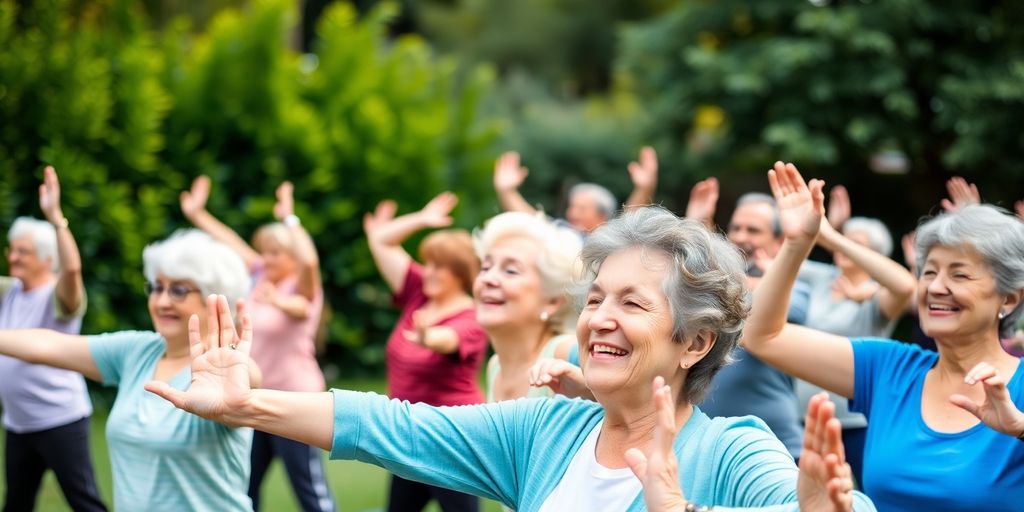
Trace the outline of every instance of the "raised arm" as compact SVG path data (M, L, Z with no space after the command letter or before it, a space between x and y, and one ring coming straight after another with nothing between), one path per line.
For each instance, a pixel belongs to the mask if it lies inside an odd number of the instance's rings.
M192 224L216 239L226 244L242 257L247 267L251 268L260 258L259 254L251 247L233 230L207 211L206 206L210 189L210 179L206 176L199 176L193 182L190 190L181 192L180 203L183 214Z
M631 162L628 166L628 171L634 187L625 204L625 208L633 208L652 204L656 190L658 174L658 162L657 155L653 147L645 146L640 151L638 161Z
M401 290L412 258L401 245L403 241L416 232L423 229L445 227L452 224L451 212L459 200L452 192L445 192L435 197L420 210L394 218L396 207L394 201L385 201L379 204L373 213L367 213L364 217L364 225L371 253L378 268L391 290L397 292Z
M769 171L769 182L778 205L785 242L754 292L751 313L747 321L742 342L746 349L764 362L784 372L846 397L852 397L854 385L853 352L850 339L786 323L787 307L799 268L813 246L823 221L823 181L813 179L808 186L794 165L776 162L774 169Z
M520 165L520 155L516 152L505 152L495 162L493 181L495 190L504 211L516 211L534 214L536 211L523 197L518 190L528 174L528 170Z
M719 194L719 182L713 176L699 182L691 189L685 213L685 218L697 220L701 222L710 229L714 229L714 216L716 211Z
M0 330L0 354L34 364L45 365L75 371L94 381L101 382L102 376L90 352L87 338L79 335L71 335L48 329L13 329L9 330Z
M321 292L322 285L318 255L313 240L309 234L303 227L299 219L294 213L293 187L290 182L284 181L276 190L276 203L273 210L275 218L287 227L293 242L294 255L298 264L298 271L297 294L285 297L278 297L274 303L287 314L295 318L304 318L308 315L310 302L314 300Z
M45 217L55 228L57 235L57 250L60 270L56 287L56 297L63 313L71 314L78 310L86 296L82 276L82 267L80 254L75 240L68 226L68 221L63 214L60 201L60 185L56 172L52 166L47 166L44 171L44 181L39 188L39 197L40 205Z
M981 200L980 193L976 185L972 183L968 183L963 177L955 176L947 181L946 186L949 197L941 200L941 206L948 212L958 211L964 207L970 205L980 204Z

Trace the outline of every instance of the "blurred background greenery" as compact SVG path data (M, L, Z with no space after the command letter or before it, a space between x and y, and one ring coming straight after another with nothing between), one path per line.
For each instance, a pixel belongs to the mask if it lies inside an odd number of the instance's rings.
M398 2L105 0L0 1L0 227L19 215L39 215L35 191L44 164L56 165L63 185L65 211L81 247L90 302L84 333L150 326L142 299L141 249L184 225L177 196L199 173L211 176L215 185L209 209L246 236L271 219L272 191L284 178L294 181L298 213L318 243L331 313L324 326L325 363L335 376L380 375L384 340L396 317L361 234L361 214L383 198L395 198L406 212L445 188L460 194L457 223L468 229L498 210L489 177L493 160L501 150L518 149L531 172L523 191L528 200L561 212L566 188L580 181L598 181L625 199L630 187L625 167L642 144L654 144L662 160L658 200L681 213L693 182L718 175L724 188L717 221L724 223L739 193L767 189L763 172L775 159L795 160L807 174L849 187L855 214L881 217L899 237L937 204L946 178L958 174L978 183L985 200L1007 206L1024 194L1024 136L1014 128L1024 111L1024 6L1015 2L887 1L427 0Z

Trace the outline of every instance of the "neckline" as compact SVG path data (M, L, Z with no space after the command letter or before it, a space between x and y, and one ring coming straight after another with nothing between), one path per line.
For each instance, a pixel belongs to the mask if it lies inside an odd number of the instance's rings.
M923 417L922 407L923 401L923 389L927 374L932 369L938 361L939 356L936 352L931 365L925 366L915 380L913 394L916 404L911 404L914 410L917 423L922 430L930 436L942 439L955 439L969 436L983 429L990 428L980 418L977 423L963 430L955 432L943 432L935 430L929 426ZM1018 359L1017 367L1006 385L1009 393L1011 387L1017 387L1017 383L1024 378L1024 360Z

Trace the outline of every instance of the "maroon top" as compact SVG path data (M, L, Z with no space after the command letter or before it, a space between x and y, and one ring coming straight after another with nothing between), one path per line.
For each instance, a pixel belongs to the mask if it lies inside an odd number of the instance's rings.
M475 311L471 308L464 309L445 318L434 325L452 328L458 335L458 350L451 354L441 354L406 339L402 332L414 329L412 315L429 301L422 291L422 267L413 261L409 266L402 289L394 298L396 305L402 308L401 317L388 339L386 350L388 391L389 396L414 403L421 402L436 406L449 405L462 405L482 403L484 398L478 382L478 376L486 351L486 334L475 318Z

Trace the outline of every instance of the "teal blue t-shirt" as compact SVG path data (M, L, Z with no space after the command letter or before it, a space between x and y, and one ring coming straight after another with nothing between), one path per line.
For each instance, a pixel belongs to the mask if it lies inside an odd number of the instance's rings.
M165 340L155 332L124 331L88 337L91 354L107 386L118 386L118 393L106 425L106 434L113 473L115 510L176 511L192 510L251 511L253 506L247 494L250 470L251 429L243 428L234 429L179 410L162 398L144 390L143 384L152 379L158 361L165 353ZM186 367L169 381L173 388L185 390L191 381L190 368Z
M926 374L938 361L938 354L915 346L889 340L859 339L853 341L855 376L854 398L850 402L850 410L864 413L869 421L866 435L863 488L881 510L964 511L968 510L1015 511L1024 509L1024 444L1013 437L996 432L982 423L958 433L938 432L928 427L921 415L921 397ZM1019 365L1006 386L1017 408L1024 408L1024 365Z

